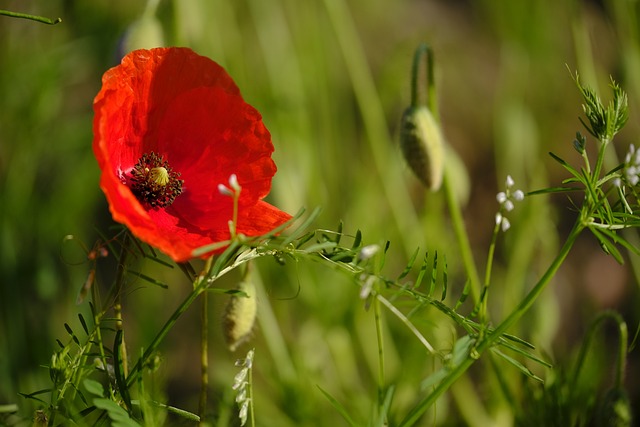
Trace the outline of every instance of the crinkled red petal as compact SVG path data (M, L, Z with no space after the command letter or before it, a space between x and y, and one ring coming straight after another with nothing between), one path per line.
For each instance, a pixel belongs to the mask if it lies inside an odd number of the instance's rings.
M236 85L222 67L186 48L161 48L135 51L125 57L121 65L110 70L103 76L103 87L94 100L94 152L102 170L101 187L105 193L114 219L124 224L140 239L160 249L177 261L189 260L193 249L229 238L228 222L232 215L232 198L218 194L218 184L227 184L230 174L236 174L242 189L240 203L238 231L247 235L264 234L292 217L261 200L269 191L276 168L271 158L273 147L269 133L262 123L260 114L243 100ZM141 205L125 183L127 174L142 155L153 151L164 157L184 181L183 192L172 205L164 209L148 210Z

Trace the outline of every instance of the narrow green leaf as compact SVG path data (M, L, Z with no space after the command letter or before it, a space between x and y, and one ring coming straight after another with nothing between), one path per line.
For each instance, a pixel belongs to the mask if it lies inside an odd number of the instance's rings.
M310 245L302 250L302 252L307 253L317 253L321 252L326 249L333 249L337 247L337 243L332 241L324 241L326 242L321 242ZM331 259L335 259L332 256ZM353 255L353 253L350 254ZM348 251L343 251L346 252Z
M637 248L626 239L622 236L609 229L598 228L596 227L591 227L592 231L595 230L608 236L612 241L621 245L631 252L637 255L640 255L640 248Z
M64 326L66 330L71 337L74 342L78 345L80 345L79 339L76 337L73 331L70 326L66 323L64 323Z
M502 338L520 344L529 348L533 350L536 349L534 345L520 338L510 334L506 333L502 335Z
M405 268L397 278L396 281L399 281L405 278L410 272L413 267L414 264L420 250L419 246L414 252L412 256L411 256L407 265Z
M555 160L559 163L568 171L577 178L581 180L581 175L578 171L565 161L563 159L551 152L547 153Z
M131 270L128 270L128 273L134 276L136 276L156 286L158 286L164 289L168 289L168 285L158 280L146 275L143 273Z
M338 226L336 233L336 237L335 242L337 246L340 242L342 235L343 229L343 225L344 225L342 220L340 220Z
M420 286L426 271L427 267L428 255L428 251L426 251L424 256L422 266L421 264L420 270L416 279L413 289L418 289Z
M465 302L470 292L470 281L468 278L467 280L464 287L460 297L456 304L453 311L457 311L460 306Z
M612 255L616 261L620 264L624 264L624 260L621 254L613 242L610 241L605 234L604 229L600 229L596 227L589 227L589 228L593 235L597 238L600 243L603 250L608 254Z
M531 360L548 368L552 368L553 366L552 364L524 350L503 340L500 340L499 344L504 347Z
M438 257L438 253L439 252L435 251L432 266L431 272L430 285L428 295L430 297L432 297L434 292L435 292L435 288L437 276Z
M298 236L302 235L307 228L315 221L320 212L320 208L316 208L297 229L290 234L282 243L283 247L288 245L292 242L298 238Z
M318 385L316 386L323 394L329 401L332 405L345 420L349 425L353 427L357 427L358 425L350 416L345 407L326 391Z
M81 313L78 313L78 316L81 324L83 328L83 329L87 335L89 335L89 331L85 320Z
M441 298L441 301L444 301L446 297L447 293L448 279L447 268L447 264L446 255L444 255L443 258L443 290Z
M358 229L354 238L354 241L352 245L352 249L355 249L360 247L362 243L362 233L360 229Z
M493 346L491 349L492 353L496 354L514 366L518 369L529 378L533 379L542 383L545 382L541 378L537 376L525 366L521 363L513 358L505 354Z
M150 400L145 401L159 408L165 409L168 412L172 413L188 420L198 422L200 421L200 417L197 415L188 411L168 405L158 402ZM132 400L132 405L140 406L140 400Z
M391 385L387 390L384 398L380 407L377 419L376 426L382 426L387 425L385 421L387 418L392 400L395 390L395 386Z
M297 250L299 248L312 239L315 235L315 231L310 231L304 235L295 242L294 246Z

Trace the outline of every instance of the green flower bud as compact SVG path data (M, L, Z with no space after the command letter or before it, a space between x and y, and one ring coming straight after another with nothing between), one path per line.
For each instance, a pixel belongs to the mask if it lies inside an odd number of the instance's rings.
M410 107L404 112L401 123L400 144L403 155L414 173L429 190L436 191L441 187L444 170L444 143L441 129L428 108L422 107Z
M225 312L222 323L224 335L228 346L231 351L235 351L239 346L250 339L255 322L257 313L256 291L254 283L246 278L238 286L239 293L232 295L226 306Z

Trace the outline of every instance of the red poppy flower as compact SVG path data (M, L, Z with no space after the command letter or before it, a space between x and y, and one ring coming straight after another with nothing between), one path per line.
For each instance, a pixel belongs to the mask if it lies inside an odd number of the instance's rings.
M239 201L237 232L252 236L263 235L292 217L261 200L269 193L276 167L271 158L273 150L270 134L262 122L260 114L243 100L235 83L221 66L187 48L159 48L150 50L136 50L127 55L119 65L107 71L102 79L103 87L94 100L93 149L102 172L100 186L106 195L114 220L127 226L134 235L161 250L178 262L190 259L193 249L230 238L228 223L233 214L233 198L219 193L218 184L228 184L231 175L235 174L242 189Z

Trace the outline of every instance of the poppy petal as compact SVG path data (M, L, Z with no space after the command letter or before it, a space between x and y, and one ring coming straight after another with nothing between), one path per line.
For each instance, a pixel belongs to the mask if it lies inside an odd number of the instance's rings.
M289 220L292 216L261 200L268 194L276 167L271 158L273 147L270 134L262 122L259 112L244 101L236 85L223 68L214 62L186 48L159 48L150 50L137 50L127 55L120 65L108 70L103 77L103 87L94 100L94 152L102 173L100 185L107 198L114 220L125 225L140 239L158 248L178 262L189 259L193 250L202 246L229 239L228 221L232 218L232 199L219 193L217 185L227 183L230 176L235 173L242 188L239 204L237 231L249 236L263 234ZM162 208L151 208L138 200L127 184L132 169L142 155L154 153L167 162L183 182L173 204Z

